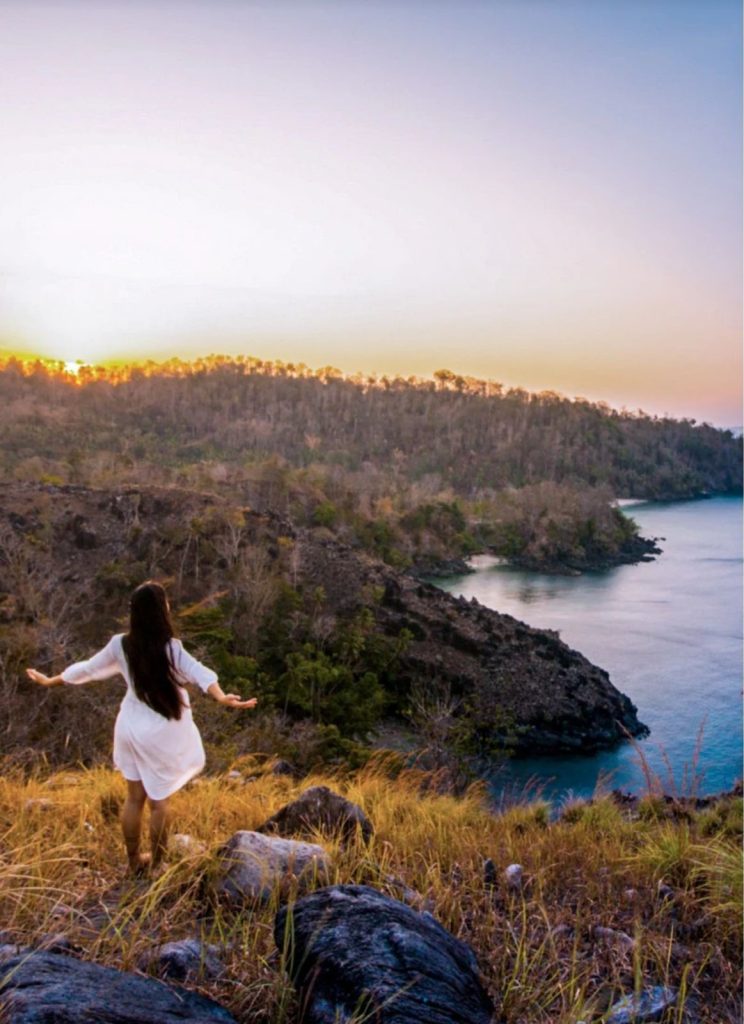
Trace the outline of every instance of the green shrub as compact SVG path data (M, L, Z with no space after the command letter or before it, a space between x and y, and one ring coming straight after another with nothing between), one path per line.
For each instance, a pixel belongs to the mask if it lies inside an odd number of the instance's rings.
M336 524L338 517L338 511L335 505L329 501L322 501L315 509L313 513L313 525L331 528Z

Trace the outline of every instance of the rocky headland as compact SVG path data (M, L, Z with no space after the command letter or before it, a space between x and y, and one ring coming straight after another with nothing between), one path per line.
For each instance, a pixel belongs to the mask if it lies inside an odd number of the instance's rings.
M629 565L652 561L664 551L658 544L660 537L648 538L636 534L629 537L611 553L606 550L583 550L579 553L563 554L559 557L549 554L513 554L506 556L500 550L486 546L472 554L478 555L493 555L514 568L551 575L577 576L587 572L603 572L621 565ZM421 560L406 571L416 579L432 580L475 572L468 559L459 557L431 560Z
M370 584L383 590L374 612L383 631L392 634L404 627L413 637L400 662L400 680L410 687L419 681L434 682L455 697L467 702L472 716L484 733L502 733L515 753L549 753L572 750L589 752L647 732L632 702L612 685L606 672L563 643L556 632L535 629L506 614L486 608L473 599L455 598L430 584L413 579L365 556L360 556L331 540L315 545L306 564L309 579L333 585L340 606L358 601L362 587Z
M663 552L658 545L659 537L647 538L637 534L625 540L611 555L604 551L599 552L585 551L580 556L567 555L559 559L544 558L525 555L511 557L508 562L516 568L555 575L579 575L585 572L601 572L620 566L652 561Z
M108 634L121 628L129 589L148 576L168 579L175 604L212 607L253 582L251 564L243 560L244 552L260 552L264 576L271 573L300 595L322 595L323 629L349 621L365 609L375 634L391 640L405 636L397 655L387 704L400 708L412 689L424 687L447 695L472 725L473 739L502 743L516 753L589 752L646 732L631 701L614 687L606 672L563 643L556 633L532 628L512 617L447 594L341 542L324 529L296 529L288 519L272 513L258 513L213 494L167 488L95 489L71 486L11 484L0 493L0 522L6 571L0 580L0 627L6 648L22 633L24 643L41 645L33 654L62 663L105 641Z

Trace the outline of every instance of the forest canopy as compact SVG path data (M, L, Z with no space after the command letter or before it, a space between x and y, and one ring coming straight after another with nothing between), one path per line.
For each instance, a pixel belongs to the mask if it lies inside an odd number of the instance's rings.
M469 500L481 492L544 482L609 488L616 497L658 499L690 497L704 493L742 490L741 439L708 424L611 409L607 404L563 397L553 392L532 393L439 369L431 379L346 375L331 367L311 370L302 364L263 361L248 357L212 357L187 364L179 360L114 368L80 366L78 373L65 372L64 365L10 359L0 364L0 434L3 450L2 472L14 476L44 472L60 475L101 472L107 456L115 456L119 471L147 464L173 472L197 462L224 462L227 468L276 459L277 468L337 467L349 473L378 474L431 488L434 482Z

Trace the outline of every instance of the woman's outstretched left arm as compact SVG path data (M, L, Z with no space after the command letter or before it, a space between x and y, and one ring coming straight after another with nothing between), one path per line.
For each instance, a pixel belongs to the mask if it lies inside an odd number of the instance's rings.
M257 698L244 700L237 694L225 694L219 684L216 672L204 665L186 651L180 640L174 638L171 642L171 649L174 666L179 675L186 681L195 683L206 693L219 703L236 708L253 708L257 703Z
M206 692L218 702L234 708L251 708L257 705L257 698L252 698L245 700L238 695L234 694L225 694L218 682L210 684Z

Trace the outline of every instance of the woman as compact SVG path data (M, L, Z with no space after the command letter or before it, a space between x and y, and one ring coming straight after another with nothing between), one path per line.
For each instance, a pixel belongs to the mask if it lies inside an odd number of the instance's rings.
M75 685L122 674L128 686L115 723L113 762L127 781L128 791L122 814L122 827L130 868L135 874L162 862L167 842L168 798L204 768L205 756L200 734L193 720L185 683L195 683L218 702L234 708L253 708L258 699L243 700L235 694L225 694L219 685L216 673L189 655L174 634L166 593L160 584L148 580L133 592L130 602L130 632L115 635L104 648L88 660L76 663L51 678L33 669L27 669L28 677L42 686ZM144 802L149 801L151 854L149 859L140 853L140 840Z

